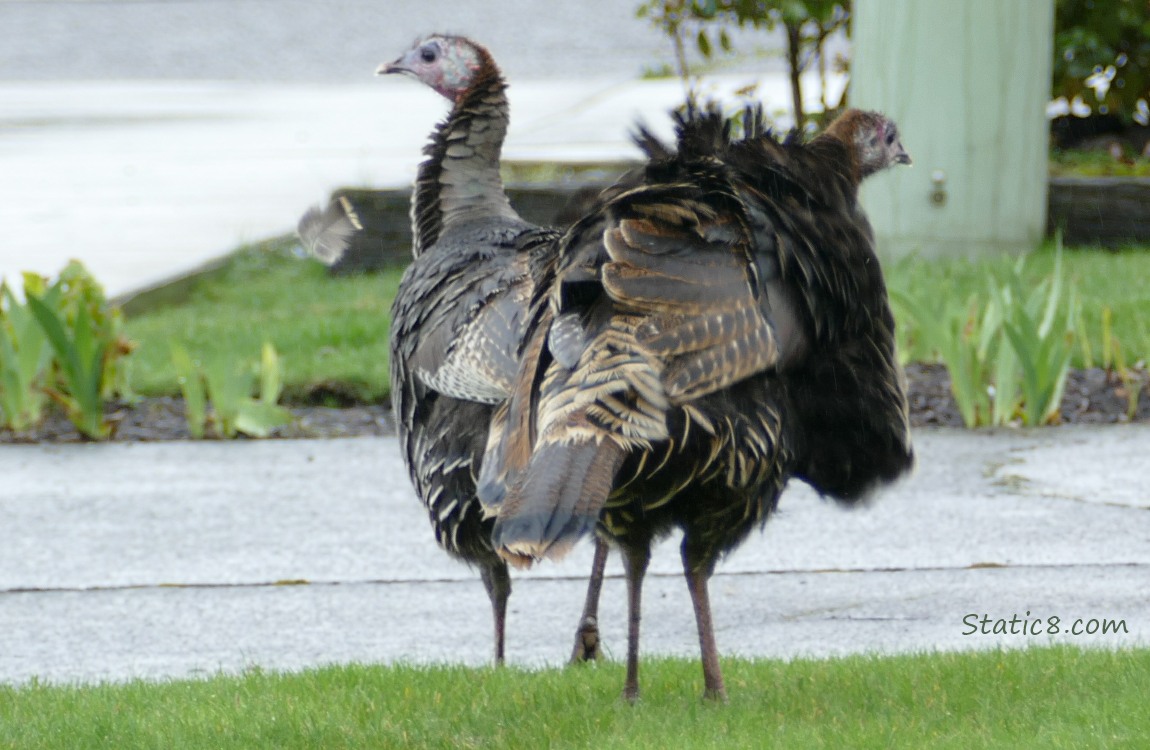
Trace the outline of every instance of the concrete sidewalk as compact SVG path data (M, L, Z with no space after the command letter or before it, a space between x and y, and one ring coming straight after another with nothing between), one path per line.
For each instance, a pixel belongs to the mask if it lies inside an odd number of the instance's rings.
M403 471L393 438L351 440L4 446L0 458L0 683L180 677L253 667L293 669L336 662L447 661L481 665L490 658L490 611L477 575L440 552ZM1150 454L1150 426L1136 425L997 432L923 431L915 436L920 459L915 476L884 493L868 508L843 512L796 484L784 495L778 516L719 567L712 586L719 645L725 654L790 656L1067 643L1112 647L1150 643L1150 530L1146 456ZM590 551L585 543L567 560L516 577L508 631L508 658L519 664L558 664L566 657L581 604ZM690 605L679 570L677 544L669 540L657 546L644 602L643 652L695 656L697 649ZM618 659L625 653L624 585L613 557L601 620L608 654ZM971 633L970 617L1033 623L1058 617L1060 633L1035 635ZM1126 632L1078 636L1068 631L1079 621L1123 620Z

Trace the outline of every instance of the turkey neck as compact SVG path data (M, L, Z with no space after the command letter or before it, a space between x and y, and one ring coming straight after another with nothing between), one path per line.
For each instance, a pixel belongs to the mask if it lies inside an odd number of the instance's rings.
M448 118L437 127L425 151L429 158L420 166L412 208L414 242L413 251L416 256L437 242L441 234L453 226L472 219L498 217L518 219L505 193L500 173L500 157L509 122L509 112L505 83L499 71L490 60L485 60L473 84L460 94Z
M821 154L826 163L837 165L837 173L847 180L852 190L856 195L860 184L867 175L862 172L858 144L859 115L852 110L839 117L821 134L810 142L808 148Z

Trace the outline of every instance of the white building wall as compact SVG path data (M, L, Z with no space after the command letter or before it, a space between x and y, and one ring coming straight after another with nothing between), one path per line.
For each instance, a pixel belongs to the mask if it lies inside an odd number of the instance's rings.
M897 256L914 252L930 257L1026 251L1041 241L1045 226L1048 140L1045 106L1049 97L1053 35L1053 0L854 0L850 105L887 112L899 125L903 143L915 161L913 169L897 169L870 179L861 192L883 254Z

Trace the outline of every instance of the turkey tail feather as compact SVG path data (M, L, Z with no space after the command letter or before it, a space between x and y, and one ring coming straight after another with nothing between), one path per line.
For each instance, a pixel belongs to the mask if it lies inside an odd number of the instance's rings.
M545 368L545 357L550 309L544 306L540 311L542 323L536 324L536 332L531 334L521 355L520 369L509 399L497 409L491 421L488 442L477 484L477 496L487 516L498 515L508 490L528 466L535 441L535 426L532 418L535 406L535 387L540 374Z
M572 443L551 442L538 447L524 476L504 497L492 534L493 543L500 556L517 567L525 567L542 558L558 559L565 555L579 538L594 529L625 455L623 448L609 438Z

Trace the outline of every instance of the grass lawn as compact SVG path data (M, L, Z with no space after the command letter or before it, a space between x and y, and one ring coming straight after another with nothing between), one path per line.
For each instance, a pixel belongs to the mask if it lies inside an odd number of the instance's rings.
M643 699L633 707L619 700L624 668L616 663L578 669L524 670L513 668L338 666L290 674L256 672L201 680L83 686L31 685L0 688L0 748L482 748L759 748L763 747L912 748L1040 747L1044 748L1143 747L1150 728L1144 693L1150 670L1150 650L1083 650L1067 647L1044 647L1025 650L885 657L860 656L826 660L726 660L724 666L730 697L729 705L704 704L699 697L701 678L696 660L647 659L642 666Z
M1102 353L1102 310L1109 306L1112 316L1112 335L1122 347L1128 365L1150 358L1150 248L1139 247L1118 251L1095 249L1066 249L1062 256L1064 276L1081 301L1084 330L1077 333L1088 342L1093 361L1085 361L1081 340L1075 343L1073 366L1099 366ZM925 299L956 299L964 301L976 294L983 300L988 299L987 280L991 273L1004 274L1017 262L1016 258L1004 256L976 261L958 260L925 261L914 257L884 265L889 288L911 293ZM1055 252L1052 242L1026 257L1023 278L1035 285L1051 274L1054 268ZM907 347L904 341L914 333L906 320L898 320L905 355L919 360L929 358L929 352L922 347Z
M391 305L403 270L334 279L318 261L296 257L292 250L297 242L285 238L238 250L222 268L201 278L187 289L185 298L127 318L125 331L139 346L131 357L131 381L135 390L144 395L176 395L179 391L176 373L171 361L170 342L181 342L194 357L222 356L233 361L258 361L263 341L271 341L280 355L285 376L285 400L304 401L312 391L332 392L362 401L382 400L388 393L388 331Z
M1116 159L1106 150L1067 150L1053 149L1050 154L1049 166L1051 177L1150 177L1150 159L1134 157L1138 156L1126 149L1124 161Z
M182 342L195 357L223 356L234 361L257 361L263 340L271 341L283 358L287 401L307 400L309 393L338 393L362 401L381 401L388 396L387 337L390 305L401 275L401 269L370 276L331 278L317 261L296 257L291 251L294 241L280 240L242 249L220 270L195 282L182 300L128 316L126 333L140 345L132 357L132 385L143 395L177 394L178 385L170 357L170 341ZM1095 358L1101 357L1101 316L1104 305L1112 309L1114 334L1131 364L1150 355L1150 250L1143 248L1118 253L1099 250L1071 250L1063 252L1066 275L1077 287L1082 302L1085 328ZM906 289L933 299L953 294L964 300L973 293L985 294L987 270L1008 268L1013 259L1003 258L976 262L910 259L885 266L891 288ZM1052 271L1054 252L1046 246L1028 257L1025 276L1035 283ZM921 346L907 351L918 359L930 356ZM1087 365L1078 346L1075 365ZM904 334L912 333L903 321Z

